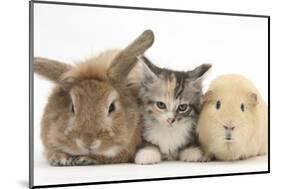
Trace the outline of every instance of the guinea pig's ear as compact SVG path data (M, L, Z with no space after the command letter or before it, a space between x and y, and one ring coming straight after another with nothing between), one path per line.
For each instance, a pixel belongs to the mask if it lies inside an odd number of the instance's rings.
M43 58L36 57L33 61L33 71L38 74L46 78L47 79L56 83L59 83L63 74L64 74L73 68L68 64L64 63L54 60Z
M258 103L258 97L256 93L252 92L250 92L247 97L248 103L253 106L256 106Z
M203 97L203 103L213 102L211 101L213 101L215 97L215 93L211 90L210 90L206 92Z

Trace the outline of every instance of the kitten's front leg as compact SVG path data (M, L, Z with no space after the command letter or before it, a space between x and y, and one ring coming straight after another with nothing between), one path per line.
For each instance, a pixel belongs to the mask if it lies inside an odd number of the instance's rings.
M154 146L146 146L138 150L135 157L135 163L144 165L147 164L155 164L160 162L161 160L161 154L158 148Z
M203 153L201 149L199 148L201 147L189 147L182 149L179 154L179 159L180 161L191 162L198 162L203 161Z
M95 164L96 163L92 158L85 156L72 156L62 152L53 152L52 154L47 157L50 164L50 165L55 166L79 166Z

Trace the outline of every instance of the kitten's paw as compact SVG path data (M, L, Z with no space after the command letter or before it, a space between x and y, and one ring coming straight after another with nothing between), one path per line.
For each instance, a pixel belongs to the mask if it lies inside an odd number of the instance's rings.
M141 149L136 153L135 159L135 163L144 165L145 164L155 164L160 162L161 160L161 155L159 151L156 147L145 147Z
M184 149L180 152L179 157L180 161L191 162L198 162L203 160L203 154L200 148L198 147L189 147Z

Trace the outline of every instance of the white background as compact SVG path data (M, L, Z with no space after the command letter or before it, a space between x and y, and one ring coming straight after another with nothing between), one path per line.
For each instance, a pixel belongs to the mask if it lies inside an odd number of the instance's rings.
M267 63L268 59L267 52L268 47L267 22L267 18L245 17L239 17L215 15L150 11L92 7L39 4L35 4L34 20L34 56L46 57L72 63L81 61L88 57L94 56L103 51L112 48L122 48L130 42L146 29L150 29L154 31L155 35L155 41L153 45L146 53L157 66L180 70L189 70L203 63L209 63L213 64L210 76L207 77L206 85L215 77L221 74L234 73L242 74L252 80L261 92L263 97L267 100ZM40 96L36 92L45 89L45 83L35 83L35 97ZM37 99L35 104L35 108L42 109L41 99Z
M28 8L27 1L10 1L1 6L0 17L2 25L1 28L1 56L2 60L1 81L2 87L1 100L2 108L1 112L2 128L6 128L1 132L1 166L1 184L5 187L18 188L23 187L27 187L28 157L28 58ZM258 175L217 178L210 178L186 180L139 183L135 183L118 185L94 186L97 188L129 188L134 187L138 188L151 187L190 187L203 188L215 186L219 188L232 188L243 187L250 185L259 188L263 188L269 184L277 184L279 176L278 171L280 164L279 138L280 129L277 118L280 92L278 88L278 62L280 62L280 26L280 15L277 4L272 1L226 1L195 1L191 2L179 1L162 2L158 1L113 1L102 1L102 3L138 6L158 7L197 10L249 13L258 14L270 14L272 17L272 41L272 57L271 65L272 67L271 83L273 87L271 89L272 99L271 103L272 119L271 127L272 129L271 145L272 153L272 174L268 175ZM101 3L101 1L87 1L91 2ZM86 188L93 188L91 186Z
M106 8L56 5L34 4L34 56L46 57L72 63L81 61L87 57L94 56L103 51L112 48L121 48L128 44L147 28L155 32L155 43L147 52L147 56L151 58L155 64L172 69L181 70L188 70L207 62L213 64L213 68L204 81L204 86L207 88L210 81L219 75L229 73L237 73L242 74L252 80L261 92L263 97L267 100L267 89L268 76L267 67L268 31L266 18L244 17L239 17L216 15L180 13ZM119 165L93 167L55 168L49 166L42 154L43 149L40 138L40 122L47 98L53 85L36 75L34 79L34 127L35 135L34 142L35 146L34 185L40 185L66 183L132 179L166 177L186 175L199 175L252 171L258 171L267 170L267 157L259 160L254 159L247 164L243 162L214 164L210 163L205 164L199 163L190 164L184 163L171 164L167 163L151 166L140 166L133 164L127 166ZM118 174L118 169L123 169ZM91 173L94 168L95 173Z

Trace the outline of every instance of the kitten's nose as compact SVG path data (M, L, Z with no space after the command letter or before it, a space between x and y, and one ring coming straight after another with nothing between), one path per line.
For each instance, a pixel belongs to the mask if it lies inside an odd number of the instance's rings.
M168 117L167 122L170 124L174 123L175 119L176 118L169 118Z

